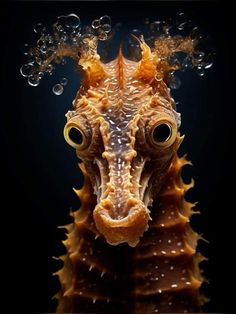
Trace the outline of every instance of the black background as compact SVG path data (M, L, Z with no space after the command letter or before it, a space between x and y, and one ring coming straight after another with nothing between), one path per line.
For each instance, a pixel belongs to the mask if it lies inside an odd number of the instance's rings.
M20 48L25 43L33 40L33 26L38 22L52 24L58 15L74 12L79 15L84 23L90 22L95 18L108 13L114 22L121 21L126 29L139 27L145 17L172 17L177 13L183 11L200 26L203 32L211 36L216 51L215 64L202 79L192 72L184 74L181 88L172 94L179 103L178 109L182 114L182 123L181 130L186 136L181 148L182 153L186 152L195 166L185 172L187 177L193 176L197 185L189 196L190 200L199 200L198 208L203 215L193 218L194 228L211 242L208 244L200 243L200 249L210 260L204 264L205 274L209 279L210 285L204 289L211 300L205 307L206 312L234 312L233 290L235 270L234 254L235 246L234 218L235 202L235 124L236 118L233 69L234 58L233 49L235 38L235 27L230 13L233 9L232 5L221 2L177 2L139 1L97 2L6 2L0 4L1 30L1 82L0 86L1 104L1 155L4 159L1 164L1 181L3 187L1 226L4 231L1 238L2 248L2 259L8 267L2 268L2 278L6 277L6 282L2 286L10 300L8 304L8 311L15 309L25 313L54 311L55 303L51 301L51 297L58 289L58 282L51 274L60 267L60 263L52 260L51 256L63 253L64 249L60 243L64 236L64 232L56 227L69 222L68 213L70 208L75 209L80 205L71 188L81 186L82 181L74 151L64 141L62 132L65 121L64 114L69 110L79 83L79 76L69 67L59 68L53 77L45 78L38 88L30 87L18 71L25 60ZM64 75L70 80L65 92L59 97L51 93L51 87Z

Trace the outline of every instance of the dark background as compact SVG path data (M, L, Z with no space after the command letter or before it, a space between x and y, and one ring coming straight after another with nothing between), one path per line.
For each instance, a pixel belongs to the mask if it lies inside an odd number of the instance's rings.
M8 304L8 312L14 309L24 313L54 311L55 303L51 301L51 296L56 293L59 287L57 279L51 275L61 264L50 257L65 252L60 242L64 237L64 232L56 227L69 222L68 213L70 208L75 209L80 205L71 188L81 186L82 179L74 152L65 142L62 133L65 122L65 114L71 107L71 103L79 84L79 76L71 67L72 63L65 67L59 67L53 77L45 78L38 88L30 87L18 71L25 60L20 48L25 43L34 41L33 26L38 22L49 24L53 23L57 16L75 12L85 24L102 15L109 14L114 22L122 21L126 30L139 27L145 18L173 17L177 13L183 11L200 26L203 32L211 36L216 53L214 66L201 79L193 72L184 73L181 88L172 94L179 103L178 109L182 114L182 123L181 130L186 136L181 148L181 153L187 152L194 165L185 175L194 177L196 186L189 196L190 200L199 200L198 208L202 214L192 220L196 231L203 234L210 244L199 243L199 249L210 259L204 266L205 273L211 284L204 288L210 299L204 310L210 312L233 312L234 308L233 290L235 270L234 254L235 246L234 216L235 206L235 135L236 117L234 87L234 75L232 69L235 58L233 49L235 38L235 28L230 13L233 9L232 5L219 2L175 2L139 1L127 2L123 1L111 2L17 2L0 3L1 55L1 82L0 86L1 104L1 168L1 181L3 188L1 225L3 230L1 256L6 265L2 270L2 278L6 277L6 282L2 286L10 300ZM66 76L70 81L64 92L59 98L51 92L52 86L59 81L62 76Z

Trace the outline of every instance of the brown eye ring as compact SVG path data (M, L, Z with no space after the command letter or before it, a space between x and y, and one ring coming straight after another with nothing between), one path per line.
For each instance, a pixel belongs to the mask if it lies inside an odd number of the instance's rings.
M164 146L166 147L172 145L176 137L177 131L176 125L167 120L159 120L154 126L152 129L151 134L151 139L152 143L156 146L156 145L160 146Z
M80 150L84 150L88 145L88 141L84 131L82 130L81 126L77 123L71 121L66 124L64 130L64 137L68 144L76 149Z

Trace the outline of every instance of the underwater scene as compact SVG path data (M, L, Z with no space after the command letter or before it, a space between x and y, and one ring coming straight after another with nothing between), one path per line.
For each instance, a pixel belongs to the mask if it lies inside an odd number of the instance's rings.
M18 263L11 267L10 276L16 281L18 308L27 313L127 313L131 314L168 313L231 312L233 307L230 289L225 289L233 270L230 242L232 230L228 214L233 206L233 175L235 168L234 157L231 151L236 115L231 86L233 82L231 67L233 45L231 40L232 20L228 19L230 7L222 6L221 2L95 1L59 2L32 2L4 2L1 32L4 42L1 61L4 79L1 87L4 98L2 132L5 150L6 198L14 218L13 224L21 243L13 250ZM28 287L26 296L22 289L24 284Z

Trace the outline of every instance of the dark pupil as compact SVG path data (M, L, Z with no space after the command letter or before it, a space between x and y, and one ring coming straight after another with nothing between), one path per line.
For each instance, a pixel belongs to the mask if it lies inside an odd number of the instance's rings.
M74 142L75 144L79 144L78 145L82 143L83 139L83 136L80 130L76 128L74 128L74 127L70 129L69 133L69 137L73 143Z
M163 123L155 127L154 131L153 132L153 139L157 142L164 142L168 140L171 134L171 130L169 126L169 125Z

